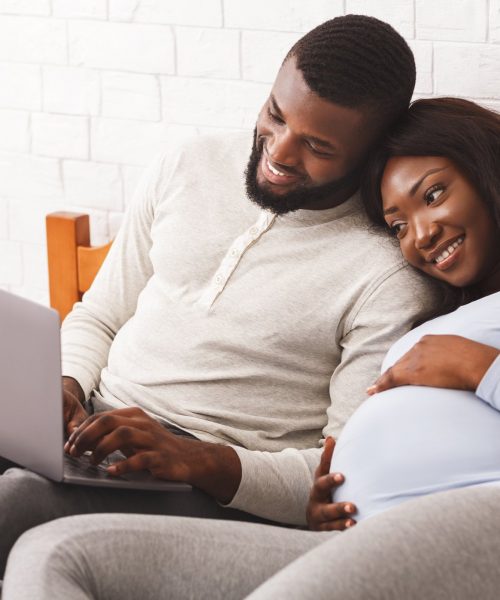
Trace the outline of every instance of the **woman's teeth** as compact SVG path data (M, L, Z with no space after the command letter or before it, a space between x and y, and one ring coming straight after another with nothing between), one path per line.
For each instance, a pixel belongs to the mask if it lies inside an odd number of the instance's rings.
M463 237L460 237L437 257L434 262L439 263L443 261L451 255L456 249L460 245L463 243L464 239Z

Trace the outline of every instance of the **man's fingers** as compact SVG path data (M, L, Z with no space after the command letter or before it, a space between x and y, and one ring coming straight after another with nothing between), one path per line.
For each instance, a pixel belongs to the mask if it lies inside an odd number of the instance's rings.
M151 436L146 432L126 426L120 426L109 434L103 437L98 443L92 453L91 460L93 464L98 464L104 460L108 455L117 450L130 454L130 448L136 449L150 448L152 443Z
M346 519L352 517L356 512L356 508L354 504L349 502L344 502L340 503L322 504L319 509L318 521L322 522L339 520L340 519Z
M132 421L124 417L108 413L93 415L84 421L71 435L64 449L74 456L79 456L89 450L93 451L103 436L108 434L115 430L121 425L129 425Z
M310 497L311 501L322 502L326 499L329 499L333 490L344 482L344 478L342 474L338 473L331 473L333 474L324 475L315 479L311 491Z
M320 463L316 471L315 476L318 477L328 474L330 470L330 465L333 453L335 446L335 440L330 436L326 438L323 450L321 456Z
M322 523L317 530L320 531L343 531L352 527L357 524L355 519L347 518L349 519L339 519L339 520Z
M129 472L133 472L152 469L156 466L158 461L157 456L157 452L152 451L148 452L144 452L136 454L122 461L115 463L107 468L108 473L112 475L121 475Z

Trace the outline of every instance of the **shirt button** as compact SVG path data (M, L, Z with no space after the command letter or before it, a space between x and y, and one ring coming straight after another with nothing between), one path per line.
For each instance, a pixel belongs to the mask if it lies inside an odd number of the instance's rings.
M215 278L215 282L218 284L222 283L223 279L224 278L220 275L217 275Z
M259 232L258 231L257 227L254 226L250 228L249 232L251 235L255 235Z
M232 255L230 256L236 257L238 254L238 250L235 248L233 248L230 253Z

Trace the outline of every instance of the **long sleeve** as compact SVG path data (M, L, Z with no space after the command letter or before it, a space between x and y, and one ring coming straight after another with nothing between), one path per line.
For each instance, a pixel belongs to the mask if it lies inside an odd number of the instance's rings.
M340 327L342 331L340 342L342 349L341 361L332 376L330 386L331 405L327 412L328 421L323 430L324 436L330 435L337 437L346 421L366 397L365 389L378 377L383 358L391 344L412 327L412 323L437 302L436 292L431 283L415 277L406 266L385 275L381 281L374 282ZM306 525L305 512L315 469L319 462L321 451L320 446L302 450L289 448L276 453L252 451L239 447L234 447L242 463L242 481L236 494L229 506L250 512L269 519L299 525Z
M493 362L483 377L476 391L476 395L497 410L500 410L500 354Z
M152 265L148 254L151 247L151 226L154 215L154 205L157 198L161 196L161 188L157 187L166 157L162 155L146 171L138 187L131 205L124 218L123 224L107 256L90 289L63 322L61 333L63 363L62 368L63 375L72 377L78 381L87 397L93 389L97 387L102 369L106 366L110 347L116 334L126 321L134 314L140 294L152 274Z

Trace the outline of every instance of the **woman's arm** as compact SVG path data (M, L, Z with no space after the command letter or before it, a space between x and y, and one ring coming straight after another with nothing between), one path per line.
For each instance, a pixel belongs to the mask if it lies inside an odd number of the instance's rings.
M415 345L390 368L381 375L372 386L367 389L367 393L371 395L394 387L406 385L416 385L476 391L491 365L500 354L500 349L488 345L476 342L464 337L453 335L425 335Z

